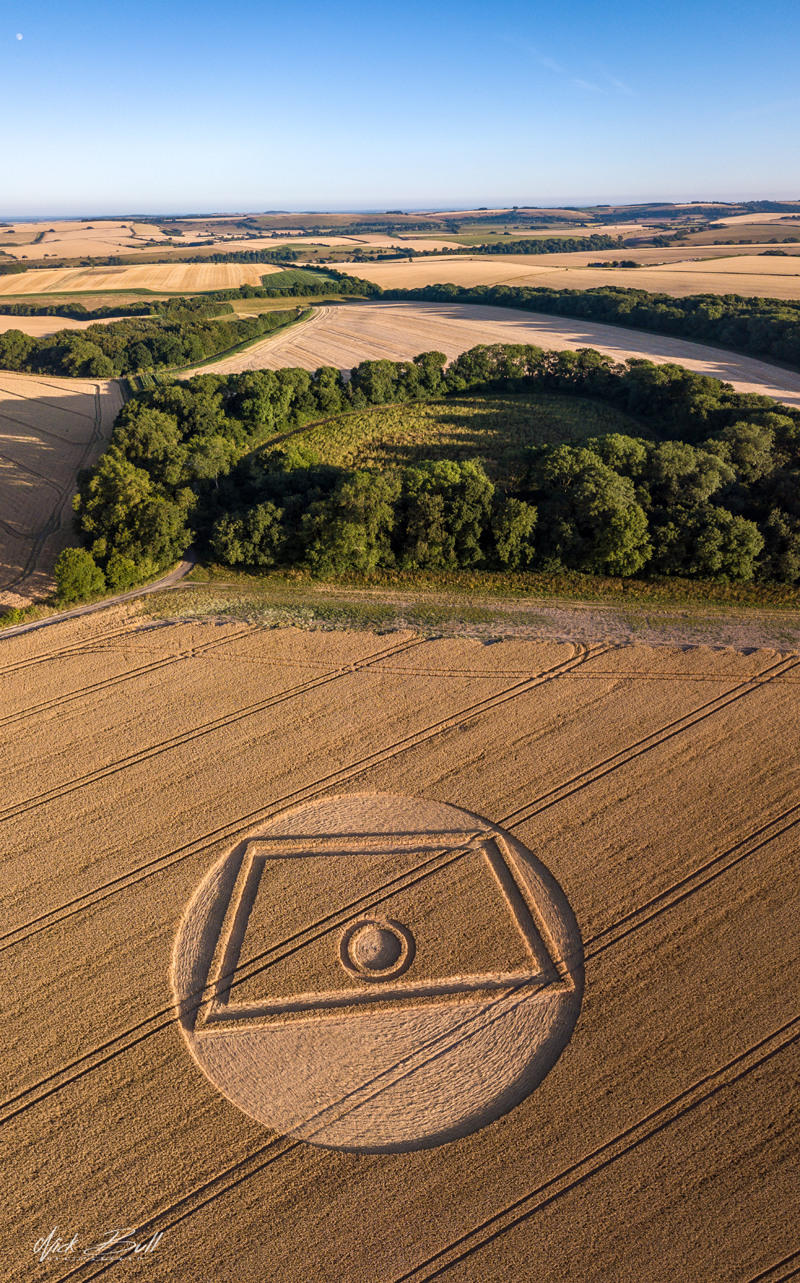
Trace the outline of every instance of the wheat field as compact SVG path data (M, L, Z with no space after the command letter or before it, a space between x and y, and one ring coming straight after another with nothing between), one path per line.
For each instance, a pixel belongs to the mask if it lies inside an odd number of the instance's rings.
M800 1027L791 977L798 951L798 654L568 642L427 640L415 634L307 632L230 622L154 623L117 610L6 640L0 659L4 676L4 935L6 999L3 1111L8 1218L4 1279L29 1280L32 1247L55 1227L81 1251L114 1226L132 1226L150 1277L163 1283L222 1278L254 1283L528 1279L779 1280L798 1251L793 1223ZM364 845L340 829L355 804L385 834L443 825L452 807L528 849L558 883L575 920L572 959L586 959L582 1009L543 1080L442 1144L392 1153L329 1148L303 1140L302 1117L273 1128L254 1119L259 1103L233 1104L230 1071L238 1065L274 1113L276 1062L264 1026L248 1066L222 1023L210 1037L232 1058L225 1072L187 1044L171 995L188 927L201 977L216 963L196 922L198 888L220 916L230 889L214 878L239 849L306 856L283 864L284 893L263 882L233 967L243 995L304 994L310 984L345 993L337 1051L316 1015L288 1013L278 1025L304 1048L292 1061L297 1088L323 1090L377 1108L405 1083L424 1085L433 1106L463 1090L491 1094L522 1044L510 1009L488 994L480 1010L494 1021L481 1083L463 1072L479 1042L469 1021L442 1046L430 1033L428 1061L390 1063L409 1028L392 995L418 975L437 975L438 940L455 941L467 968L515 962L490 888L474 861L429 859L430 833L395 868L418 889L401 903L384 860L370 904L389 907L419 944L411 970L383 986L382 1008L360 1011L339 959L357 910ZM108 1266L52 1256L49 1278L94 1278ZM428 1018L453 1020L452 993L439 994ZM388 1111L389 1141L408 1117Z
M53 588L52 568L62 548L75 541L71 526L71 499L75 489L77 471L94 463L107 444L113 422L123 403L118 381L93 381L0 372L0 606L21 605Z
M385 289L413 288L436 283L452 283L460 286L497 285L581 289L620 286L679 296L701 293L732 294L800 300L800 261L796 255L775 259L746 255L732 257L729 247L701 247L703 261L689 262L686 249L679 251L682 261L670 261L658 267L653 260L665 260L669 251L640 251L624 249L587 254L532 256L497 255L445 257L378 263L337 263L337 269L374 282ZM591 268L590 263L616 259L642 260L643 266L634 268ZM714 259L721 256L728 265L747 262L747 266L736 266L728 270ZM707 252L714 248L720 252L717 256Z
M137 290L178 293L233 288L243 284L261 285L261 276L279 270L272 264L197 263L193 264L161 263L114 267L37 269L29 272L0 277L0 294L12 295Z

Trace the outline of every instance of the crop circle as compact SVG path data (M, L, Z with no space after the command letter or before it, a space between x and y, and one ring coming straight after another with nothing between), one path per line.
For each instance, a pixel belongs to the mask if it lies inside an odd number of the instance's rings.
M415 952L415 941L410 931L400 923L377 919L363 919L350 926L343 935L340 942L340 959L347 972L365 981L383 981L395 978L407 971L413 961Z
M522 1104L557 1063L578 1018L583 990L583 951L577 923L561 888L528 848L504 829L470 812L442 803L387 794L353 794L304 804L242 835L206 874L187 906L176 938L172 980L183 1036L198 1066L230 1102L274 1131L324 1147L370 1153L403 1152L436 1146L470 1134Z

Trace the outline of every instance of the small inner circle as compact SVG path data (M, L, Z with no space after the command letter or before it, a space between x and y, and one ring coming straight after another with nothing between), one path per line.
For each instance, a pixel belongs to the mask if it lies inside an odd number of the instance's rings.
M350 942L348 951L354 963L363 968L377 971L384 970L394 965L400 957L402 950L402 942L395 933L376 924L367 924L357 931Z

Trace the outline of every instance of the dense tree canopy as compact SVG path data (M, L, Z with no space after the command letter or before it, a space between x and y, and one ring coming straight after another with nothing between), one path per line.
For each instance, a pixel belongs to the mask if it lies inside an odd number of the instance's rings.
M81 476L75 522L85 545L110 582L123 582L133 566L165 566L195 541L206 554L231 565L269 566L303 564L319 575L383 567L532 569L621 576L681 574L706 578L800 580L800 415L762 396L736 394L729 386L674 366L635 360L618 365L594 351L548 352L526 345L479 345L447 365L443 353L424 353L407 362L363 361L346 380L332 367L251 371L226 377L210 374L152 389L129 400L117 419L110 447L95 468ZM619 408L649 429L650 437L612 433L575 444L542 445L525 450L512 489L491 479L479 458L422 459L381 470L335 466L307 445L303 426L366 407L498 390L589 397Z

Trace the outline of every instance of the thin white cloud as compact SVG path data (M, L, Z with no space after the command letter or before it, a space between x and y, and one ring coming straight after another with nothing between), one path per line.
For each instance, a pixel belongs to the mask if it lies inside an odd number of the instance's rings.
M616 78L607 73L604 73L606 79L611 86L619 92L627 95L636 96L636 91Z
M514 36L503 36L502 39L507 43L525 51L536 64L562 78L569 84L578 89L598 93L607 93L609 88L618 93L636 96L636 91L595 63L589 63L590 67L599 72L607 87L575 75L555 59L542 53L538 48Z

